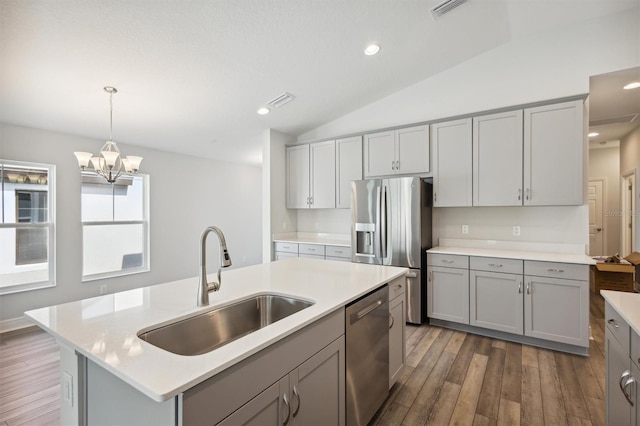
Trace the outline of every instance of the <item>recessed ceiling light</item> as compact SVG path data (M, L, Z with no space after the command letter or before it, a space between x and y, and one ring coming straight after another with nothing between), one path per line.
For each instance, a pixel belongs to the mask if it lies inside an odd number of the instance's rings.
M624 86L624 89L628 90L631 89L639 88L640 86L640 82L633 82Z
M371 56L376 54L379 52L380 48L381 47L375 44L374 44L367 46L367 47L364 51L365 55Z
M269 113L270 113L270 109L265 107L262 107L258 109L257 112L259 115L265 115Z
M596 132L592 132L588 134L588 137L594 137L599 135L600 134Z

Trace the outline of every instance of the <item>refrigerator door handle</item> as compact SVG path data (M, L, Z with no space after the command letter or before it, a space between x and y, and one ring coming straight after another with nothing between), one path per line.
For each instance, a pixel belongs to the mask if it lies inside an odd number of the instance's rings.
M374 254L377 259L381 263L382 256L381 241L381 233L382 229L381 225L382 215L382 187L377 185L376 190L375 210L377 217L375 220L374 247Z
M387 257L387 195L387 190L386 186L382 186L382 199L380 211L381 213L380 217L381 235L381 256L383 259Z

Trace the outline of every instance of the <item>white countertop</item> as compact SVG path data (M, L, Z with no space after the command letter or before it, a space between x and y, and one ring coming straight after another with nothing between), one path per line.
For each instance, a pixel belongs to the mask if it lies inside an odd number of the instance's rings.
M636 334L640 335L640 294L638 293L623 292L607 290L601 290L601 294L604 298L615 310L630 326Z
M591 265L596 263L592 258L578 251L579 247L573 245L538 243L480 240L446 239L440 239L440 245L427 250L428 253L435 254L445 254L475 256L553 262L581 264Z
M346 234L334 234L320 233L316 234L308 233L291 233L289 234L277 234L273 236L273 241L276 242L301 243L306 244L331 245L346 247L350 247L351 245L350 235Z
M69 346L156 401L167 400L239 362L253 354L406 272L404 268L300 258L294 258L270 263L223 271L221 290L210 293L210 307L196 307L198 278L192 278L29 311L25 314L64 344ZM314 301L314 305L277 322L208 353L195 356L181 356L162 350L138 338L137 333L217 308L248 296L265 292L283 294Z

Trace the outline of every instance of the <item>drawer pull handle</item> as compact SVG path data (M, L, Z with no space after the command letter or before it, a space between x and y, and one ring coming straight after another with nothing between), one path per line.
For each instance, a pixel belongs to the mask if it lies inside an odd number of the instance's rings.
M562 273L565 271L561 269L552 268L547 269L548 272L550 272Z
M308 251L315 252L316 250L312 248L309 248Z
M396 286L396 290L398 290L402 288L402 286L403 285L399 284Z
M342 254L344 252L341 250L335 250L334 252L338 254Z
M389 314L390 323L389 325L389 329L393 329L391 328L393 327L395 322L394 318L390 312Z
M492 263L487 266L498 268L502 268L503 266L502 264L498 264Z
M613 319L609 319L607 322L615 328L619 328L619 324Z
M454 260L451 260L441 259L442 264L443 263L450 264L454 263Z

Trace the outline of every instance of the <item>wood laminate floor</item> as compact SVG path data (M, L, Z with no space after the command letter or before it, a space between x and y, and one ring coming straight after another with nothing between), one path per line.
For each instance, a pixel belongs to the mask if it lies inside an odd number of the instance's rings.
M407 326L407 365L389 397L372 422L379 425L605 425L605 402L604 317L603 298L591 294L590 319L593 338L590 343L590 357L576 356L430 326ZM60 425L59 370L59 353L55 340L40 329L30 329L25 332L0 334L0 426L17 425Z

